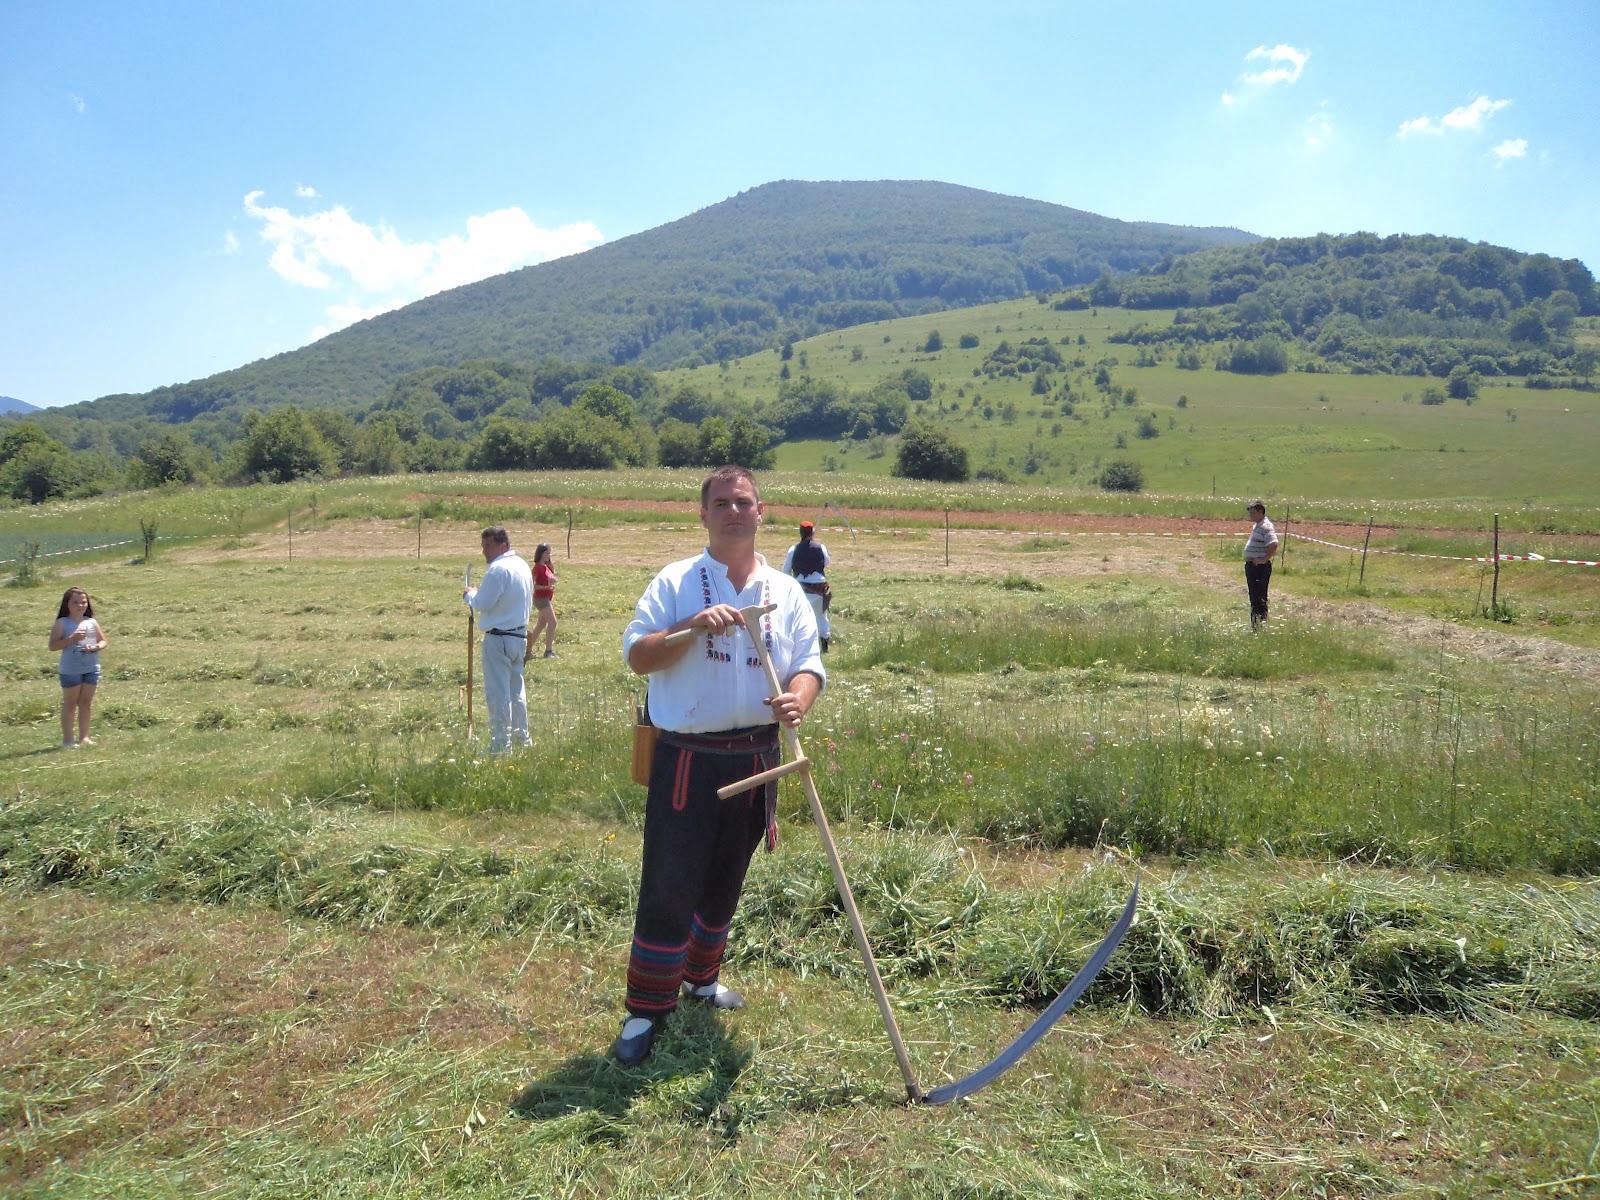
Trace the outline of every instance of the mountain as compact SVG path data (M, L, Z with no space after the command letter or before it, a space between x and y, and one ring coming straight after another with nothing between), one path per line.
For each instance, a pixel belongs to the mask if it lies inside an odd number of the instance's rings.
M40 411L38 407L29 404L23 401L7 396L0 396L0 414L7 415L15 415L26 414Z
M1191 251L1256 241L1244 231L1121 221L1070 208L938 182L783 182L765 184L669 224L577 254L441 293L343 330L304 348L203 379L138 395L114 395L63 410L63 415L122 420L144 417L183 423L205 414L295 404L352 412L365 409L404 374L474 360L495 359L531 364L547 358L655 367L734 358L792 338L879 319L988 302L1090 282L1106 271L1134 271Z

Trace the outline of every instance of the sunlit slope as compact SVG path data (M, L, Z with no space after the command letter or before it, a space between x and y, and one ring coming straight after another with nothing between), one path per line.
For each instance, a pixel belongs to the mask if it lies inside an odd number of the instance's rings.
M1600 441L1600 405L1593 394L1568 389L1530 390L1519 380L1485 380L1475 403L1422 404L1424 390L1441 382L1427 377L1291 373L1248 377L1213 369L1181 370L1169 361L1140 368L1138 347L1107 342L1108 335L1141 324L1171 323L1172 313L1107 309L1064 312L1028 299L870 324L797 342L788 365L792 379L807 374L860 390L910 367L929 374L934 396L913 415L941 424L970 451L973 470L1000 470L1013 480L1064 485L1087 481L1106 459L1129 458L1141 464L1150 490L1229 494L1387 499L1482 498L1488 502L1600 503L1600 473L1593 464ZM784 363L774 350L715 366L663 373L664 391L685 382L716 397L754 402L776 396ZM836 468L887 475L894 462L893 439L790 442L779 448L779 465L788 470ZM986 357L1003 341L1019 344L1031 338L1045 338L1064 360L1050 394L1037 394L1032 376L992 377L983 373ZM1095 375L1103 364L1116 395L1096 386ZM1058 397L1063 382L1074 396L1069 416ZM1154 419L1155 437L1138 436L1142 418ZM923 349L936 329L944 348L932 354ZM960 348L963 334L976 335L977 347Z

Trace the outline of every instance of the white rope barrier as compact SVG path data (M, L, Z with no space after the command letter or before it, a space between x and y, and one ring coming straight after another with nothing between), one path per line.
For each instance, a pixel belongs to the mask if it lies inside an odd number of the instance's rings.
M955 526L956 531L989 533L1007 537L1102 538L1158 538L1171 540L1213 538L1245 540L1246 534L1235 532L1182 531L1023 530L974 529L967 526ZM1496 561L1495 556L1478 556L1435 554L1370 547L1367 553L1450 561L1486 563ZM1500 554L1497 560L1505 562L1539 562L1552 564L1600 567L1600 560L1549 557L1530 552L1523 554ZM1280 540L1300 540L1354 553L1362 553L1362 547L1343 544L1292 531L1280 533ZM903 528L857 528L853 532L894 536L914 532ZM845 527L832 527L819 532L846 532ZM916 532L935 531L942 527L930 526Z

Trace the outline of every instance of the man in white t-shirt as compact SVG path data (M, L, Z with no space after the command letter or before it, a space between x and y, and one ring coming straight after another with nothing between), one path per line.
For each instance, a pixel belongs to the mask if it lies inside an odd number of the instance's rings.
M511 549L509 533L497 525L481 531L482 552L488 564L479 587L463 589L463 598L474 611L483 634L482 665L484 690L491 728L490 753L500 753L513 746L530 746L523 670L533 589L529 564Z
M662 1023L686 992L690 1000L725 1009L743 1007L743 998L718 981L728 931L753 852L765 837L770 850L776 841L775 783L720 801L716 790L778 764L778 724L797 727L826 683L812 610L795 579L771 568L754 547L764 512L755 478L742 466L721 466L702 484L700 517L708 536L704 553L666 566L646 588L621 639L624 661L633 672L649 676L648 711L659 730L647 797L640 891L627 977L626 1016L612 1052L623 1065L634 1066L649 1054ZM759 635L784 690L774 697L748 639ZM743 627L741 608L774 603L755 631ZM666 636L692 627L697 637L669 647Z
M1272 569L1272 560L1278 550L1279 540L1272 522L1268 519L1264 502L1257 500L1248 506L1247 513L1253 523L1252 531L1244 549L1245 573L1250 604L1252 629L1258 629L1268 622L1268 594Z

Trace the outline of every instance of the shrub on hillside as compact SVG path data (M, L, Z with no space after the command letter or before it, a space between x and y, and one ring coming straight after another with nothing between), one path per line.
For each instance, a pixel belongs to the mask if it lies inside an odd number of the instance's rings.
M1246 342L1241 342L1233 344L1227 359L1227 369L1235 373L1248 374L1278 374L1288 371L1288 353L1283 343L1275 337L1265 336Z
M970 473L967 451L942 430L926 426L912 426L905 431L901 438L893 473L899 477L947 482L967 481Z
M1479 388L1479 375L1463 363L1452 369L1447 380L1447 393L1452 398L1470 401L1476 398Z
M245 417L246 434L239 451L243 475L253 480L275 483L287 482L310 475L332 475L338 470L338 459L308 414L297 407L290 406L265 415L252 412Z
M1099 485L1103 491L1140 492L1144 485L1143 471L1139 464L1130 460L1113 460L1105 465L1100 472Z

